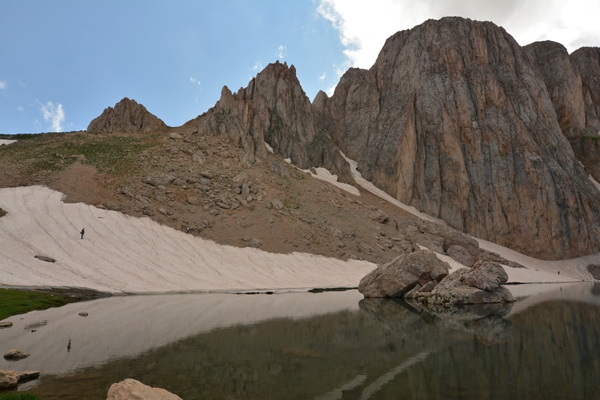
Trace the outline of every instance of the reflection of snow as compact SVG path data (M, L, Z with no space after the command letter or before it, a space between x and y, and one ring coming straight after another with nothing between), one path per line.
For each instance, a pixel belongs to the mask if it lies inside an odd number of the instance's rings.
M103 210L80 203L68 204L61 202L62 194L44 187L23 187L0 189L0 207L9 213L0 219L0 284L16 286L61 286L94 288L101 291L135 293L154 292L220 290L293 289L323 287L355 287L363 276L375 268L374 264L364 261L353 260L345 261L303 253L275 254L256 249L225 246L178 231L145 218L129 217L117 212ZM43 262L33 257L43 255L57 259L56 263ZM78 233L84 227L86 231L85 239L81 240Z
M274 295L194 294L172 295L122 296L71 304L58 308L32 312L8 318L14 324L12 328L0 330L0 342L5 349L18 348L31 354L28 358L19 361L19 370L40 370L44 374L64 374L76 369L104 363L117 358L134 357L149 350L215 329L238 325L246 325L279 318L305 318L348 310L358 312L358 303L362 296L356 290L342 292L308 293L289 293ZM0 358L0 369L14 369L15 364ZM33 325L46 320L46 325L40 325L34 333L24 327ZM77 314L83 311L90 313L86 318ZM71 348L67 348L70 340Z

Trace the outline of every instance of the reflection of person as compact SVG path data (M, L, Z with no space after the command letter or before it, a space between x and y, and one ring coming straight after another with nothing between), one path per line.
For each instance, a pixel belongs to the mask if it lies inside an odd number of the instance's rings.
M80 233L81 235L81 239L85 238L84 237L85 231L83 227Z

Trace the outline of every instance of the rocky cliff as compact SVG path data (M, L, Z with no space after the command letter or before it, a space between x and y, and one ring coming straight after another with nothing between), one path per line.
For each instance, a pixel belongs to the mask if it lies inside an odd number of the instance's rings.
M576 51L570 57L563 45L549 41L532 43L525 47L539 71L545 83L556 112L558 123L564 135L569 141L578 160L582 162L588 174L592 175L596 180L600 180L600 116L600 54L597 48L582 48Z
M317 126L329 134L342 151L357 162L363 176L401 201L446 221L455 228L533 256L549 259L573 257L600 251L600 194L587 177L562 131L558 121L575 132L581 125L581 113L569 100L576 88L568 87L569 78L549 90L530 53L522 48L506 31L489 22L478 22L460 18L445 18L438 21L430 20L410 30L398 32L387 40L374 65L370 70L351 69L344 75L331 98L320 92L313 104Z
M277 62L268 66L249 82L248 86L234 93L224 86L220 99L213 108L198 118L198 134L203 135L222 135L241 145L245 151L243 162L249 165L266 157L267 151L266 143L271 146L274 152L285 159L289 158L294 165L304 169L323 166L338 174L344 180L351 180L349 166L327 134L315 126L312 107L296 76L295 67Z
M87 129L87 133L139 133L158 132L166 130L168 127L162 120L149 112L143 105L138 103L134 99L123 98L114 108L110 107L106 108L100 116L91 121Z

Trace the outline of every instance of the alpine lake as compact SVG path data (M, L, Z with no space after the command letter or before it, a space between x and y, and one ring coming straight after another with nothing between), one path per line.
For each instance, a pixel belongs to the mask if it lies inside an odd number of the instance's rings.
M111 297L10 317L13 327L0 330L1 352L15 348L31 354L28 358L14 362L0 359L0 369L41 371L40 378L20 385L19 390L32 392L44 400L105 399L110 385L130 377L150 386L164 388L186 400L201 399L585 399L600 398L600 283L595 283L514 285L508 287L518 300L514 304L495 306L427 309L392 299L364 299L356 290L315 293L245 294L178 294Z

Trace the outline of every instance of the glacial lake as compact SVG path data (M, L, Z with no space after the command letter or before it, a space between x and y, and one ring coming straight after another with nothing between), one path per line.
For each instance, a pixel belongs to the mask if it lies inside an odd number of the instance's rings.
M45 399L105 399L110 384L131 377L151 386L163 388L185 399L446 399L589 399L600 398L600 283L572 284L518 285L509 288L520 300L506 307L475 307L447 310L426 310L393 300L365 299L356 291L313 293L287 293L271 295L195 294L114 297L11 317L14 327L0 330L0 352L16 348L31 353L30 357L16 362L0 361L0 369L41 371L40 379L19 386ZM85 310L87 317L77 315Z

